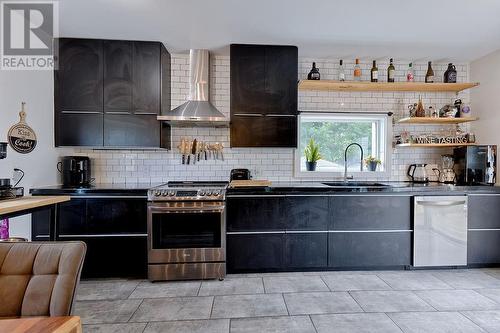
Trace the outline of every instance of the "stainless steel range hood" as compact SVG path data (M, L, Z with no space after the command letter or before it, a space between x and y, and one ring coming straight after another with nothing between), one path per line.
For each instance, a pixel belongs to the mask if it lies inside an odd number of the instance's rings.
M190 56L189 93L188 101L165 114L163 114L156 118L161 121L166 121L174 126L187 127L195 126L214 127L225 127L229 126L229 120L209 102L209 72L210 68L209 63L209 50L190 49Z

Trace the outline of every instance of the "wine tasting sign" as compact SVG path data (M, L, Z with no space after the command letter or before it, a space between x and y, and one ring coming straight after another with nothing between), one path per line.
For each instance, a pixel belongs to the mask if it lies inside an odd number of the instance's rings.
M8 140L10 145L15 151L19 153L26 154L32 152L36 146L37 142L36 135L32 128L27 125L26 121L25 102L22 102L22 108L19 114L20 118L19 122L11 127L8 132Z

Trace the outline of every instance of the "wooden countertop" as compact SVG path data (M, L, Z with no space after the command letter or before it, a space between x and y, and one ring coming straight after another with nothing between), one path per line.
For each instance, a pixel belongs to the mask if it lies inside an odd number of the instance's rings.
M70 200L70 196L26 196L18 198L0 201L0 216L3 215L10 214L22 211L56 204L68 201Z
M81 333L82 329L80 317L76 316L66 316L64 317L36 317L13 319L8 319L0 320L0 332L21 333L33 332L44 333Z

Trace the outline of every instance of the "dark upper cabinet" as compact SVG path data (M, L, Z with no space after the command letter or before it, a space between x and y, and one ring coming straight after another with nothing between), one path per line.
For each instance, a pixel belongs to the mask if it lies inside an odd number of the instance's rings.
M102 40L85 39L60 38L59 41L59 54L57 60L58 69L55 71L56 101L56 108L63 112L68 111L77 111L98 112L102 113L103 105L103 44Z
M108 40L103 43L104 51L104 108L105 112L131 112L132 108L133 71L133 43L126 41L118 41Z
M160 82L161 78L161 60L160 43L150 42L133 42L134 49L133 74L134 74L133 85L133 109L134 113L142 113L159 115L160 111L160 93L161 86Z
M231 147L297 147L297 88L298 66L298 48L293 46L252 45L232 44L231 49L231 83L230 87L231 103Z
M156 116L161 113L161 108L170 110L170 54L160 42L76 39L64 38L59 41L59 69L55 71L55 135L56 146L155 147L171 148L170 127L156 120Z

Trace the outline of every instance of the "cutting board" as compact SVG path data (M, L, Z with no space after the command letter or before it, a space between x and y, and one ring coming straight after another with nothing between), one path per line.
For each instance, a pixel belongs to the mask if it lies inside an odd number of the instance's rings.
M229 187L233 188L250 187L267 187L272 185L271 181L267 180L234 180L230 182Z

